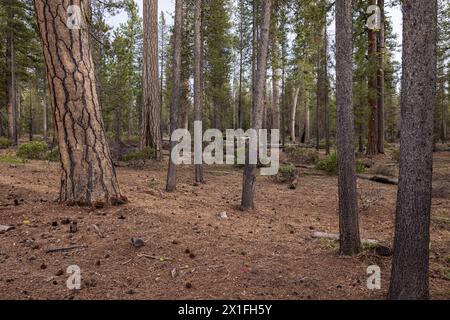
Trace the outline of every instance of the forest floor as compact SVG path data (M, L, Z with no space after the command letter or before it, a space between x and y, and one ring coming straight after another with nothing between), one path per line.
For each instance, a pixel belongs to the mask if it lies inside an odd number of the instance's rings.
M381 256L369 248L356 257L344 258L337 255L338 243L332 240L313 238L314 231L338 233L338 211L337 178L312 169L300 169L299 185L295 191L267 177L257 177L257 210L246 214L238 210L241 194L242 170L227 166L204 167L207 184L194 187L192 167L181 167L178 171L178 192L165 193L166 164L151 162L117 169L123 192L131 202L125 206L99 210L63 206L55 202L59 191L59 165L42 161L30 161L25 164L0 163L0 225L13 225L15 229L0 234L0 299L384 299L388 292L391 257ZM450 152L435 153L430 283L432 299L450 299ZM386 246L392 247L397 187L359 179L361 235L363 239L376 239ZM75 292L66 289L67 267L74 264L81 268L82 288ZM382 273L381 290L368 290L367 285L367 268L371 265L380 265ZM46 253L48 249L59 248L82 245L87 247L64 252ZM144 239L146 245L136 250L131 242L132 237ZM69 221L77 221L77 233L69 233ZM381 156L376 163L388 163L390 159ZM219 217L225 211L228 218Z

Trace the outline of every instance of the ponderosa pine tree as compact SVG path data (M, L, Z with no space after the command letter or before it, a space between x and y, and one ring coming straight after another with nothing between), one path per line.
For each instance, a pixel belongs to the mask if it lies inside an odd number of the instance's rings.
M202 76L202 40L201 42L202 37L201 32L202 28L201 24L202 24L201 18L202 14L201 9L202 11L202 0L195 0L194 28L194 113L195 121L202 122L203 116L203 109ZM195 164L195 182L199 183L203 183L204 181L202 166L201 164Z
M353 45L352 28L352 24L353 0L341 0L336 3L336 89L337 111L337 135L339 163L339 198L340 252L345 255L353 255L359 253L361 246L359 230L357 198L356 173L356 164L354 148L354 120L352 98Z
M433 148L434 113L436 97L437 53L437 0L424 1L418 0L404 0L403 5L403 62L401 104L402 123L400 157L400 176L397 203L395 236L390 289L389 294L390 299L412 300L429 298L429 269L430 227L432 196Z
M121 193L104 130L102 117L97 92L96 81L92 56L89 40L89 34L86 24L86 15L89 11L89 1L74 0L70 3L82 9L80 18L81 24L80 28L69 28L68 1L60 2L45 0L34 1L36 16L47 69L47 75L51 97L55 108L55 124L61 160L61 170L60 202L72 205L81 205L99 207L107 205L119 205L128 201Z
M161 100L159 75L158 44L158 0L149 0L143 2L144 22L144 71L143 75L144 91L144 100L142 118L141 141L140 146L142 151L145 147L150 147L155 150L156 159L161 159L162 145L162 141L160 124L161 112Z
M259 131L263 125L263 115L265 90L267 62L269 39L269 34L271 15L272 0L263 0L262 17L258 50L258 63L256 75L256 83L254 83L254 96L252 102L252 128ZM254 208L254 200L256 185L256 174L257 168L256 164L245 163L242 197L240 209L244 211L250 210Z
M181 88L180 79L181 81L181 54L183 15L183 0L176 0L175 9L174 34L173 39L172 76L172 86L170 104L170 137L177 128L179 124L178 119L178 115L180 102ZM173 192L176 188L176 166L172 158L172 152L178 142L171 140L170 143L170 153L168 170L166 188L167 192Z

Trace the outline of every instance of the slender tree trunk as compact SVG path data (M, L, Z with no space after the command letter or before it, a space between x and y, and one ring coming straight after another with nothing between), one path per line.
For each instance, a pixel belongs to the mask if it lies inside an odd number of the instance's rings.
M43 133L44 141L48 142L48 100L47 89L44 88L43 108Z
M401 135L400 175L396 217L396 226L389 298L402 300L429 299L429 267L430 223L432 195L433 147L434 107L436 99L437 51L437 0L424 1L414 0L405 0L403 4L403 69L401 103L402 126Z
M316 150L320 150L320 112L322 108L323 98L323 87L324 83L322 65L323 64L322 57L322 50L321 45L323 44L317 39L318 48L317 49L317 77L316 100L316 128L315 126L316 132Z
M369 40L368 49L369 68L368 73L368 103L369 111L368 134L368 142L367 155L372 156L378 154L378 118L377 89L378 86L377 81L378 80L377 73L377 68L375 67L377 63L377 33L375 30L369 29L368 34L368 42ZM370 5L376 5L376 0L370 0Z
M272 129L280 129L281 125L280 118L280 95L281 79L282 71L279 66L279 53L278 30L277 21L274 21L273 24L274 28L272 34Z
M164 134L164 121L163 116L164 96L163 92L164 86L164 81L165 59L166 50L165 45L165 22L161 22L160 38L161 39L160 72L160 133L161 139L163 138ZM161 14L162 19L165 17ZM161 158L162 156L162 149L161 151Z
M358 253L361 247L358 218L357 203L356 171L354 146L354 116L352 104L353 64L352 13L352 0L341 0L336 2L336 61L337 119L339 166L339 195L340 253L346 255L353 255Z
M158 0L148 0L143 2L144 8L144 62L144 95L143 116L140 148L150 147L155 150L156 159L161 160L162 144L160 123L161 113L161 91L159 79L158 42Z
M11 142L12 146L17 146L18 142L17 121L17 117L16 113L17 111L16 80L16 58L15 43L14 34L12 30L8 33L7 42L7 55L9 72L8 83L8 113L9 135Z
M201 27L202 23L201 18L201 8L202 0L195 0L194 27L194 94L194 105L195 121L202 123L203 115L202 109L203 105L202 82L201 84L202 78L201 74L202 72L202 64L201 60L202 56L201 51L202 51L201 34ZM204 180L202 166L201 164L195 164L195 181L198 183L204 183ZM239 112L241 112L240 107L239 108Z
M79 29L70 29L66 26L68 1L61 2L49 0L40 0L34 2L36 14L47 70L47 76L50 93L55 109L55 124L58 140L61 159L61 173L60 201L72 205L84 205L98 207L123 204L128 200L121 194L104 130L102 117L97 92L96 82L88 29L83 15L83 27ZM72 0L71 4L80 6L84 12L88 12L88 2L77 0Z
M297 87L294 92L293 97L293 101L291 111L291 115L290 119L291 127L290 126L291 132L291 137L292 143L295 143L296 141L296 133L295 135L296 127L296 119L297 109L298 99L300 91L300 87Z
M377 81L378 85L378 95L377 116L378 126L377 130L378 136L377 143L378 141L378 152L384 154L384 147L385 137L384 133L385 127L384 121L385 97L385 79L384 81L385 73L385 15L384 10L385 12L384 0L378 0L378 5L381 10L381 28L378 34L378 45L377 49L378 63L378 77Z
M307 90L305 93L305 143L309 143L311 138L311 132L310 107L310 94Z
M269 34L272 0L263 0L263 6L261 28L261 33L258 54L258 64L256 77L256 81L254 89L254 94L252 110L252 128L259 131L262 127L263 118L264 100L267 62L269 38ZM255 164L246 163L244 174L242 200L240 210L245 211L250 210L254 208L254 200L256 184L256 174L257 168Z
M172 66L173 70L172 83L172 90L170 104L170 138L173 132L178 128L178 116L181 92L181 47L182 41L183 7L182 0L176 0L175 11L174 36L173 58L173 62ZM176 166L172 160L172 152L177 143L177 142L170 139L170 154L166 188L167 192L173 192L176 188Z
M29 137L29 141L33 141L33 111L34 113L33 106L33 99L30 91L30 99L29 118L28 129Z
M328 67L328 43L327 24L325 20L324 34L323 39L324 43L323 44L323 72L324 76L323 101L325 120L325 128L326 150L326 154L329 155L330 153L331 142L330 141L330 126L329 103L329 90Z

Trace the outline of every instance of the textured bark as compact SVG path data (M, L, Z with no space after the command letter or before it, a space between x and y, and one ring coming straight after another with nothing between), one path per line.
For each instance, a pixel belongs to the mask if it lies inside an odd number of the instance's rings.
M377 62L377 34L376 30L369 29L368 34L368 42L369 40L368 49L369 68L368 73L368 106L369 110L368 133L368 142L367 155L372 156L378 154L378 111L377 94L378 82L377 72L375 66ZM370 5L376 5L376 0L370 0Z
M43 109L43 135L44 141L48 142L48 100L47 91L48 90L44 89Z
M336 3L336 82L337 88L337 123L339 163L339 196L340 252L345 255L352 255L358 253L361 247L357 207L356 168L355 164L354 139L354 118L352 102L352 87L353 83L352 76L353 59L352 52L353 48L352 29L352 0L341 0Z
M300 87L297 87L294 92L293 95L293 101L291 111L290 123L291 137L292 143L295 143L296 141L296 136L295 132L296 128L296 121L297 107L300 90Z
M326 151L326 155L330 154L330 149L331 145L330 140L330 126L329 103L329 90L328 67L328 39L327 28L325 25L324 30L323 41L324 41L322 49L323 51L323 75L324 79L323 88L323 102L325 121L325 129Z
M150 147L154 149L156 158L160 160L161 156L162 143L160 123L161 111L161 91L159 78L158 41L158 0L148 0L143 2L144 40L144 69L143 78L144 86L143 90L144 100L142 117L141 148Z
M201 50L202 52L201 37L201 23L202 25L201 16L201 6L202 0L195 0L194 27L194 94L194 111L195 121L202 121L203 116L202 111L203 102L202 87L202 74L202 63L201 61L202 57ZM204 181L202 166L201 164L195 164L195 181L198 183L203 183Z
M181 86L180 82L181 78L181 53L182 35L183 13L183 7L182 0L176 0L175 11L174 34L173 40L174 42L172 72L172 90L170 104L170 137L178 127L178 116L181 92ZM172 161L172 156L170 153L166 189L169 193L176 189L176 166ZM173 149L177 143L171 139L170 146L170 152L171 154Z
M281 70L279 66L279 50L278 31L278 27L275 20L274 27L272 33L272 129L280 129L281 125L280 118L280 99L281 77Z
M430 216L432 195L434 104L436 100L437 48L437 0L424 1L418 0L405 0L403 4L403 70L401 104L401 116L402 120L399 188L397 202L396 225L390 289L389 294L389 299L429 299L429 256L430 234Z
M40 0L34 2L36 14L47 70L47 76L52 103L55 108L54 118L61 159L61 170L60 202L72 205L85 205L97 207L122 204L128 200L121 194L103 127L103 122L98 98L94 68L89 41L89 34L87 28L75 29L69 29L66 25L67 17L67 6L72 5L80 5L86 13L89 2L77 0L68 1Z
M258 64L256 76L256 82L254 85L254 93L252 109L252 128L258 130L262 128L263 120L264 99L265 91L266 74L270 25L272 0L264 0L263 5L260 40L258 54ZM256 173L257 169L256 165L246 163L244 171L242 199L240 210L245 211L250 210L254 208L254 199L256 184Z
M16 55L14 39L14 34L11 29L7 37L7 61L9 72L7 83L8 91L8 121L9 135L12 145L15 146L18 144L17 119L16 113L17 111L17 107L16 103L17 99L16 92ZM9 17L12 19L12 16Z
M384 0L378 0L378 5L381 10L381 28L378 34L378 44L377 49L378 65L377 84L378 88L377 111L377 134L378 152L384 154L384 147L385 137L384 133L385 127L384 123L385 95L385 65L385 25Z

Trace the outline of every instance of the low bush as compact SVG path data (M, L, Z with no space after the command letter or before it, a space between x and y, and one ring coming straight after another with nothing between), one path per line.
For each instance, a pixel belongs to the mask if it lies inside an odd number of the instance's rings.
M60 158L59 148L57 147L53 149L49 151L48 150L47 156L47 160L51 162L57 162L61 159Z
M11 142L8 138L2 137L0 137L0 149L6 149L10 147L11 146Z
M286 147L285 152L288 156L290 161L303 164L316 164L319 160L319 153L315 150L314 150L303 148L296 146L290 146Z
M328 173L328 174L337 175L338 173L338 155L335 151L334 153L332 153L323 160L318 162L316 169L324 171ZM365 171L365 167L362 161L357 159L356 164L356 172L358 173L362 173Z
M155 157L155 150L149 147L146 147L141 151L134 152L124 155L122 158L123 161L128 162L141 160L145 160L150 159Z
M34 141L27 143L20 146L16 154L18 158L26 159L39 160L43 160L47 159L48 147L46 143L37 141Z
M296 175L296 168L294 165L290 164L284 164L280 166L277 176L277 180L281 182L291 181L295 179Z

